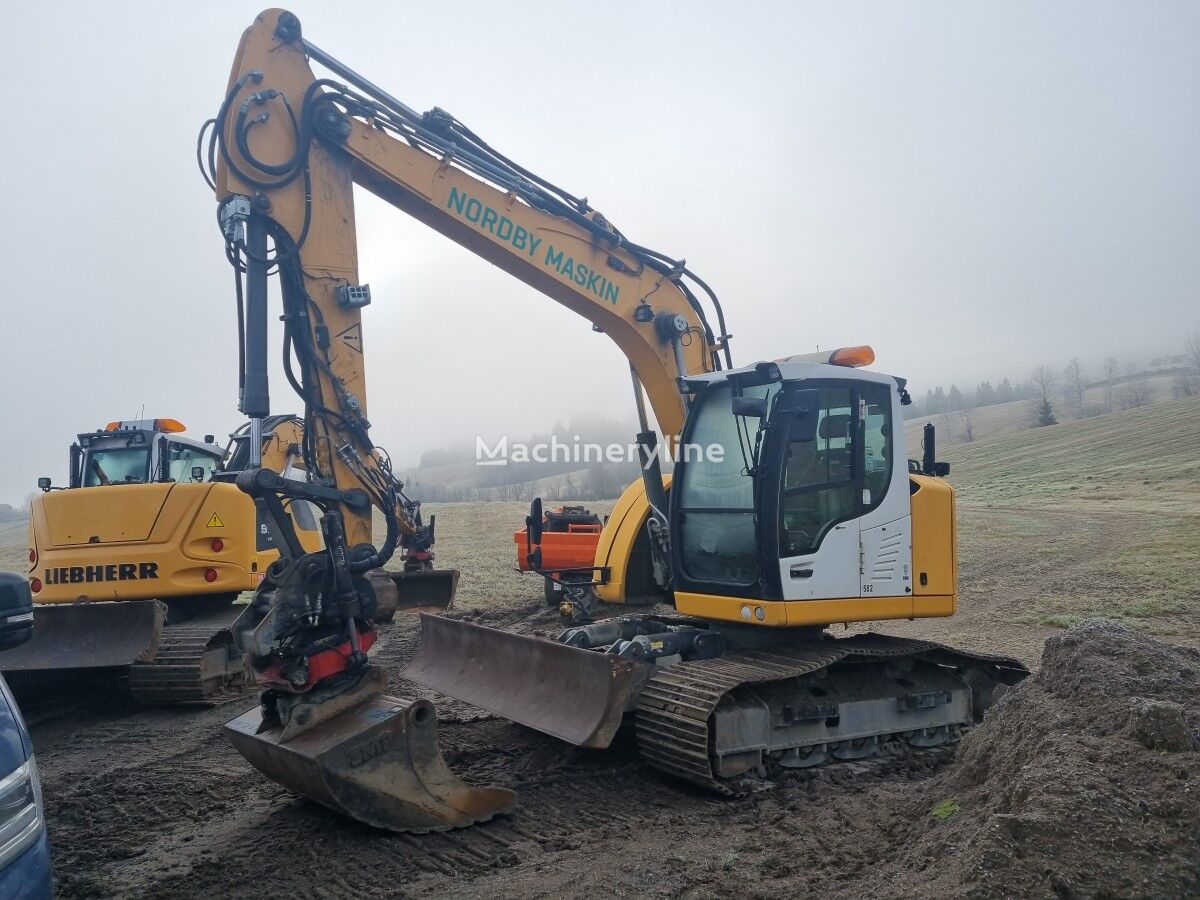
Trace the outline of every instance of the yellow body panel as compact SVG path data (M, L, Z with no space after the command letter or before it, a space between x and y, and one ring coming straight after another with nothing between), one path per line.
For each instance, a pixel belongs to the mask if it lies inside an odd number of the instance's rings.
M769 601L675 591L675 605L680 613L716 621L724 621L776 627L824 626L837 623L948 616L954 613L955 596L931 596L859 597L819 600Z
M949 596L953 602L957 583L956 560L956 526L954 492L952 487L943 480L923 475L910 475L910 480L917 488L911 495L912 527L912 554L914 594L918 596ZM947 615L954 612L953 605Z
M48 492L36 497L34 504L43 512L46 529L43 544L56 547L147 540L163 512L171 512L179 506L181 494L165 508L175 486L172 482L134 485L115 485Z
M231 483L127 484L68 489L39 494L31 504L29 538L38 559L28 573L43 584L34 597L37 603L66 603L82 598L93 600L130 600L238 592L255 588L267 566L279 556L275 549L258 550L258 525L254 503ZM297 529L301 540L308 550L320 548L319 532ZM219 553L212 550L212 539L220 537L223 547ZM203 574L210 568L217 573L216 581L207 581ZM141 526L148 520L152 524L147 534Z
M630 566L636 560L648 566L650 562L634 556L634 545L644 533L650 509L643 481L639 479L631 484L622 492L601 532L594 564L598 567L609 567L609 576L607 582L597 586L595 592L602 602L620 604L629 602L629 588L631 579ZM670 490L671 476L663 475L664 488Z

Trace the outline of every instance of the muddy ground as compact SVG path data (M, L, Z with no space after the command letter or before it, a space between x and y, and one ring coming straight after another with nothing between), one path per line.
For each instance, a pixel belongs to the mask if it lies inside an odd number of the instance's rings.
M1029 613L1050 583L1074 584L1104 576L1089 536L1136 529L1136 523L1097 513L1095 520L1029 514L1073 552L1031 559L1011 511L978 509L963 516L962 612L952 620L894 625L890 630L1017 656L1041 672L1000 698L987 720L956 747L900 753L798 773L768 792L737 800L721 800L656 775L639 762L631 737L623 733L609 751L583 751L441 697L442 745L454 769L469 780L507 785L520 794L515 814L467 830L427 836L392 835L357 826L263 779L226 744L219 725L252 704L247 698L202 711L140 710L91 684L31 700L30 722L44 781L58 890L63 897L136 897L661 896L1180 896L1200 894L1200 698L1200 656L1183 627L1161 642L1124 626L1086 622L1065 633ZM480 609L492 621L534 627L546 618L538 582L512 574L511 524L520 520L518 504L455 507L438 515L444 562L465 569L459 606ZM376 654L397 693L428 695L397 677L419 640L412 620L394 624Z

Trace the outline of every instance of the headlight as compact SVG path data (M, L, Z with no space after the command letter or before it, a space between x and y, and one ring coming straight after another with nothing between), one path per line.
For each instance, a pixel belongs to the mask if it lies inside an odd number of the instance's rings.
M44 826L44 816L40 781L35 759L31 756L25 763L0 780L0 870L36 842Z

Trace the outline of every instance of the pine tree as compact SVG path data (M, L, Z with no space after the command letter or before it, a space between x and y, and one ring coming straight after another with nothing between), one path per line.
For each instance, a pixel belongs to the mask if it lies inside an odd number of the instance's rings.
M995 390L989 381L983 381L977 386L975 406L987 406L995 404L997 402Z
M949 407L952 410L959 410L963 408L963 395L956 385L952 384L947 396Z
M1049 399L1040 399L1036 408L1036 425L1040 427L1059 424L1055 416Z

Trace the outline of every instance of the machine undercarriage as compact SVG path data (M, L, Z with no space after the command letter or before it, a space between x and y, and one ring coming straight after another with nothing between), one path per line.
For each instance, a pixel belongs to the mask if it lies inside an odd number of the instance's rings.
M632 715L641 754L653 767L722 794L743 793L782 771L872 755L887 741L902 741L914 747L933 747L951 740L982 717L998 684L1014 684L1029 673L1018 660L954 650L936 643L868 633L837 639L816 628L774 637L676 616L627 616L568 629L555 640L507 632L445 617L424 615L422 649L405 673L408 678L546 733L583 746L606 747L627 713Z

